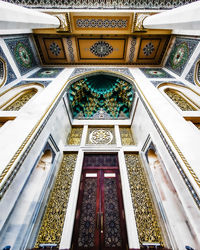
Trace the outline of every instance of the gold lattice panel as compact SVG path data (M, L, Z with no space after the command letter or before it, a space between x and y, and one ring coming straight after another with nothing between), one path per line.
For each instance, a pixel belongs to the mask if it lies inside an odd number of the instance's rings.
M120 132L122 145L133 145L135 144L133 138L131 128L127 127L120 127Z
M145 172L139 158L139 155L135 153L126 153L125 155L126 167L127 165L129 183L133 204L136 222L137 228L140 244L144 242L153 243L160 243L163 247L163 237L161 231L157 214L151 197L150 190Z
M114 128L88 128L87 143L88 144L104 145L115 144L115 137Z
M70 193L72 180L74 172L77 156L77 154L65 153L63 157L61 165L58 171L54 186L51 192L42 222L36 242L35 247L37 247L41 244L46 244L51 243L56 244L59 246L62 234L63 227L67 208L68 201Z
M17 111L21 109L21 107L23 107L37 92L37 91L33 89L34 90L27 91L27 92L23 94L18 98L11 104L4 109L6 111Z
M82 127L72 127L71 131L68 137L67 142L68 145L80 145L81 141L81 140L83 129Z
M168 88L165 92L178 107L183 111L195 111L196 109L189 103L178 93L169 89Z

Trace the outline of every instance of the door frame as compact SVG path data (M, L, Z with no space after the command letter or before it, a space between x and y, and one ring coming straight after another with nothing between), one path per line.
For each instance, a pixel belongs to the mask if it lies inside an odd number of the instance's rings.
M71 188L70 196L69 197L67 210L60 244L60 249L70 249L71 247L72 237L73 233L74 223L78 198L80 183L81 176L83 163L84 155L89 153L91 154L113 153L113 154L117 153L121 183L122 197L124 206L125 220L126 224L127 234L128 245L129 249L140 249L139 239L138 236L133 207L129 184L124 155L124 149L114 148L108 150L107 148L103 148L100 150L81 148L78 150L78 154L74 174L72 183Z
M81 175L81 179L80 183L79 194L76 211L72 240L73 245L72 249L76 249L78 244L77 240L79 236L79 231L81 215L82 204L84 195L84 187L86 178L96 178L97 183L96 204L96 209L95 214L103 214L103 225L105 225L105 207L104 205L105 201L104 197L105 197L104 189L105 187L104 178L115 178L116 182L116 188L118 200L118 206L120 225L120 233L122 241L122 247L117 247L114 249L127 249L127 245L128 243L127 238L127 234L125 216L123 202L122 198L121 181L119 167L119 163L117 167L83 167ZM95 246L100 246L104 241L104 235L101 231L100 227L101 223L101 217L95 216L95 233L94 238ZM96 177L87 177L85 176L90 173L98 174ZM105 177L105 175L110 173L114 173L116 177ZM103 249L111 250L115 248L110 248L103 246L102 250ZM96 228L97 220L100 222L99 229ZM97 247L92 247L87 249L95 250ZM80 247L80 250L85 249ZM118 157L117 155L116 153L116 157Z

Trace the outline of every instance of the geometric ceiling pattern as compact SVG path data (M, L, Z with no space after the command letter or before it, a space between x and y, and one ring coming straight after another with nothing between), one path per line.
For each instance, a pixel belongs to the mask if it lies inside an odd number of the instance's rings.
M140 9L138 8L147 9L168 9L177 7L196 1L194 0L178 0L180 1L172 0L154 0L156 1L150 0L117 0L113 1L107 0L102 1L96 0L87 0L89 1L81 0L72 0L68 1L64 0L63 1L53 0L28 0L30 1L24 0L6 0L9 2L17 4L23 6L31 8L45 8L52 9L50 8L57 9L67 9L65 8L72 9L82 9L80 8L95 9L101 8L108 9Z
M73 117L79 119L96 118L94 117L100 118L101 113L105 118L105 114L108 119L121 119L119 118L127 119L130 117L130 113L134 97L134 92L133 88L131 84L117 77L112 76L104 74L96 74L80 80L79 80L71 85L68 91L68 97Z
M145 30L140 21L143 13L127 13L83 12L71 12L69 13L61 13L57 14L58 17L62 15L66 22L62 24L60 29L34 30L35 35L34 36L42 64L47 65L87 64L119 64L142 65L160 65L169 42L171 31L149 30ZM152 15L152 13L145 13L145 15Z

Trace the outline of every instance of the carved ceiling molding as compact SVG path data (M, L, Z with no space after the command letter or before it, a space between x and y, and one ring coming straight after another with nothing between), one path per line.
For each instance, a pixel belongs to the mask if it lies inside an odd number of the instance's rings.
M70 17L69 13L56 13L58 14L54 14L59 20L60 21L60 25L58 29L57 28L57 32L71 32Z
M166 0L157 0L153 1L141 0L117 0L113 1L107 0L103 1L95 0L87 0L89 1L81 0L75 0L65 1L51 0L45 1L47 0L28 0L30 1L24 0L5 0L5 1L22 6L32 8L58 9L113 9L153 9L157 10L162 9L171 9L173 8L182 6L189 3L195 2L197 0L170 0L172 1Z
M134 18L133 31L134 32L139 32L137 31L142 32L140 31L145 32L146 30L143 25L143 20L144 22L145 18L155 13L147 13L143 12L145 13L138 12L140 13L136 13Z

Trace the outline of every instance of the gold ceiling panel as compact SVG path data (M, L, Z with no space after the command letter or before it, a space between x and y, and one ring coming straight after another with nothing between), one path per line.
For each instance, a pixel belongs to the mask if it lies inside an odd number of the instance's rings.
M91 61L95 63L99 63L108 61L111 62L124 62L125 57L126 39L124 38L111 38L107 39L95 38L77 38L77 45L79 52L79 56L80 62L83 62L88 63L88 61Z
M131 32L133 24L133 19L134 13L85 13L87 14L79 13L72 13L74 12L70 13L71 18L72 29L72 33L77 34L92 34L105 34L115 34L116 32L119 34L128 34Z
M156 35L158 36L149 36L145 37L145 36L139 38L140 41L138 41L139 47L137 51L137 57L135 62L138 64L160 64L162 59L163 55L164 54L169 41L169 36L160 36Z
M59 34L55 35L39 34L41 35L35 35L35 39L42 63L45 65L84 64L122 64L145 65L160 65L168 44L170 36L166 35L149 35L121 36L94 36L82 35L84 36L62 35Z

